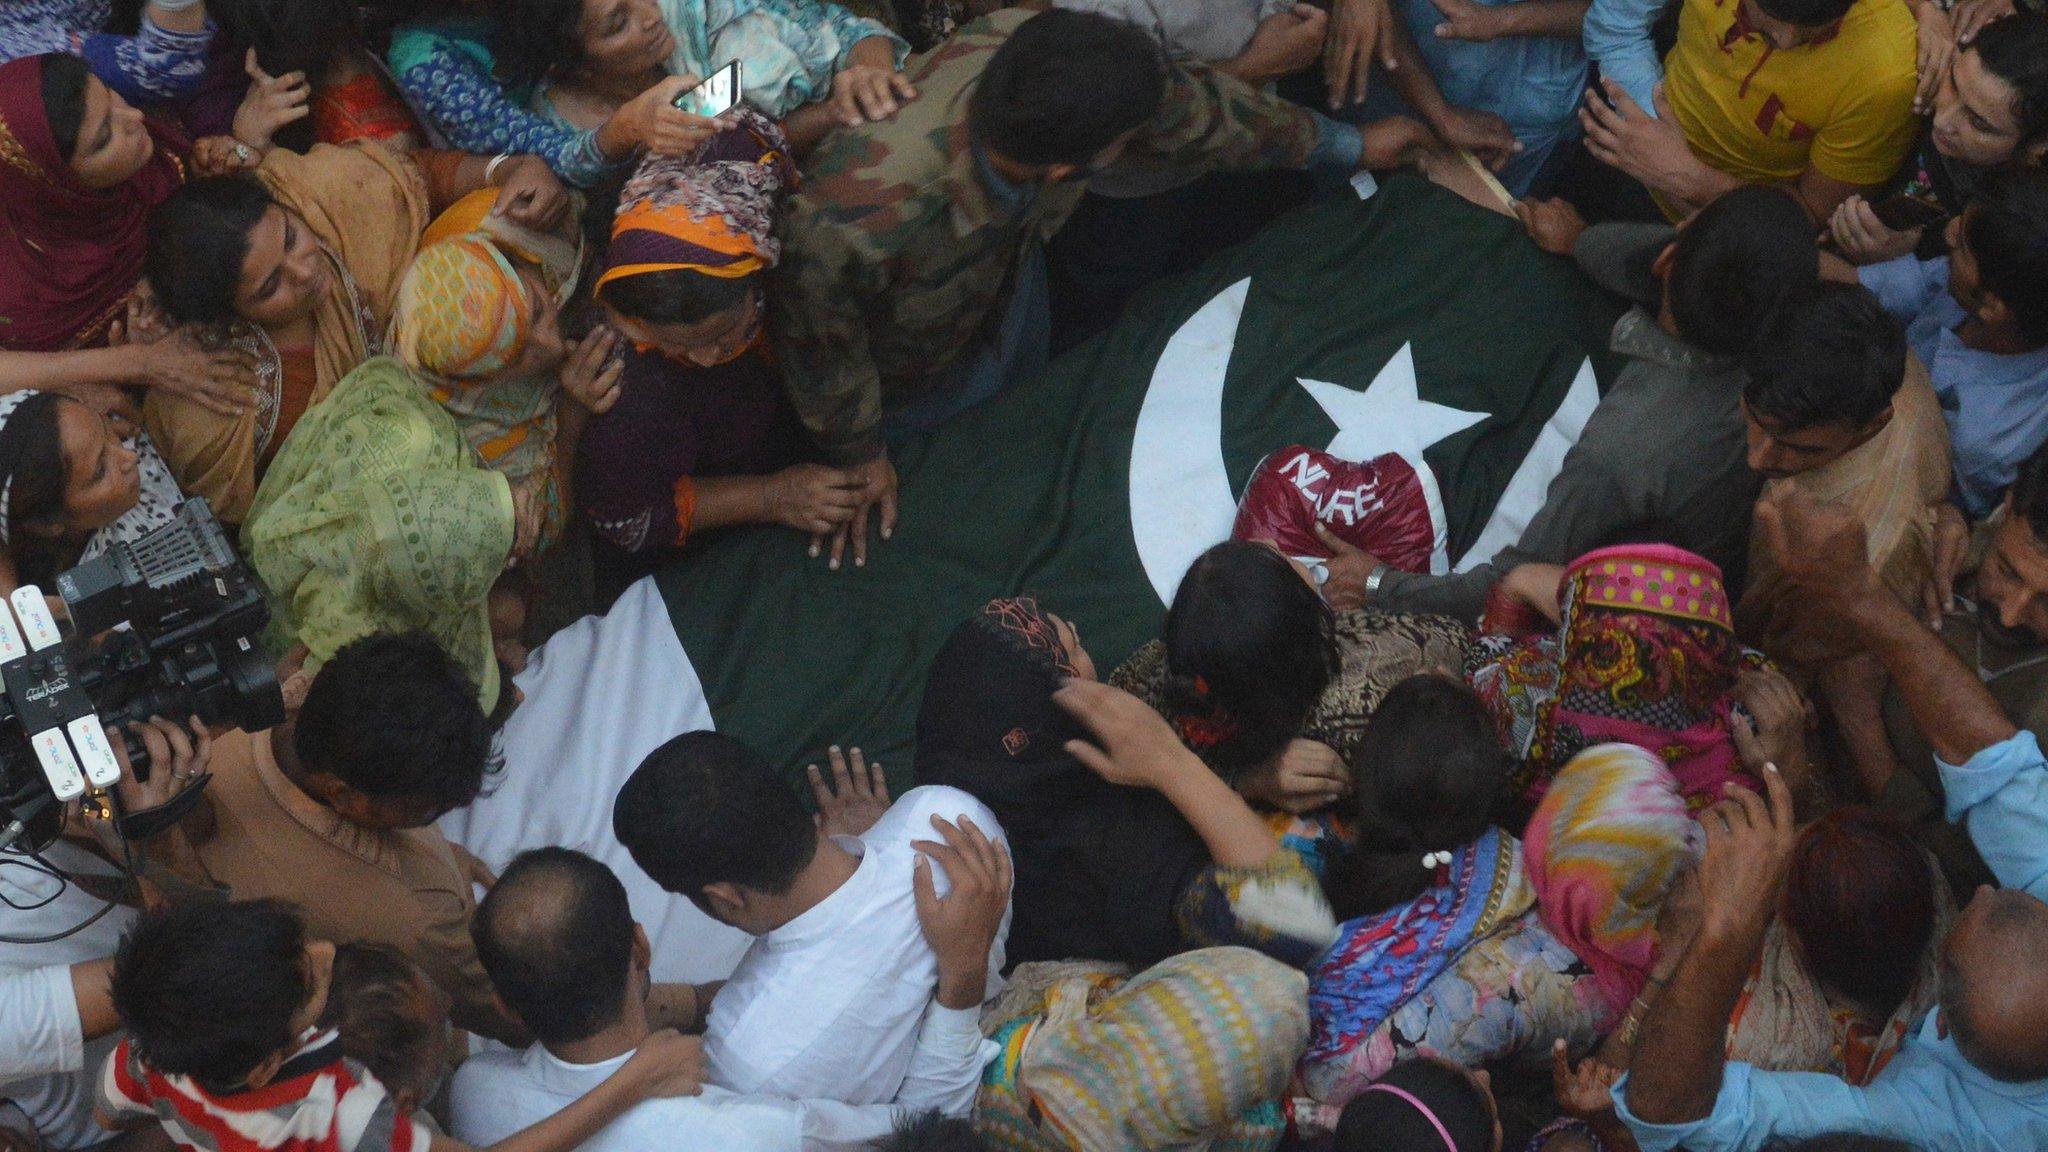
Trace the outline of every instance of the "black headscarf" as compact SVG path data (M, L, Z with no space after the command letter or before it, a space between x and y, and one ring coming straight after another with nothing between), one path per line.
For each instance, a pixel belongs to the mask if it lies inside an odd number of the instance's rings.
M1068 754L1063 745L1082 733L1050 696L1074 671L1054 626L1031 598L994 600L955 630L933 662L918 721L915 772L918 783L948 785L967 791L992 809L1009 838L1014 860L1013 922L1007 949L1011 960L1101 959L1144 967L1184 950L1174 908L1187 885L1211 862L1204 843L1167 800L1152 791L1110 785Z

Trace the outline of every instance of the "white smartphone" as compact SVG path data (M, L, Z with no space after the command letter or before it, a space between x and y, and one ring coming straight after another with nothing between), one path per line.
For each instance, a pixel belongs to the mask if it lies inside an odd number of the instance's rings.
M680 110L708 118L717 117L740 103L743 89L741 61L734 60L695 87L678 95L672 105Z

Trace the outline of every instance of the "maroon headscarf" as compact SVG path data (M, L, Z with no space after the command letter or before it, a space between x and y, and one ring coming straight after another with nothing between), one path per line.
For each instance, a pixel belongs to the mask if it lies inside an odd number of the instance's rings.
M97 344L141 277L148 214L184 181L183 138L153 121L148 125L156 150L140 171L114 188L95 192L78 181L55 142L42 98L43 54L0 64L0 350L53 351Z

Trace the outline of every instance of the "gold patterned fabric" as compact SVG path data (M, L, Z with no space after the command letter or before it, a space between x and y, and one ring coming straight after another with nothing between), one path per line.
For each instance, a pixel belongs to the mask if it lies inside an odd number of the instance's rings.
M1469 628L1447 617L1394 614L1367 608L1339 613L1334 617L1340 667L1299 733L1300 737L1329 745L1348 763L1353 761L1368 720L1380 701L1395 684L1417 673L1432 672L1461 677L1472 635ZM1170 720L1175 719L1164 697L1168 672L1164 641L1154 641L1142 647L1110 675L1108 682L1143 699Z

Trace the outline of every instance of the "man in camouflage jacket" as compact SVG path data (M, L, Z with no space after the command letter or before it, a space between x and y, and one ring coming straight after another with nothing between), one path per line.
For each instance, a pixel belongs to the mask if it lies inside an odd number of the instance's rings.
M1023 254L1056 232L1080 202L1092 171L1112 162L1121 169L1165 167L1219 170L1390 165L1427 140L1427 131L1411 121L1384 121L1359 132L1196 63L1169 62L1136 30L1165 82L1151 117L1084 162L1030 165L1005 158L974 138L969 111L973 95L1000 48L1033 21L1053 21L1020 40L1015 52L1055 50L1062 22L1106 20L1077 12L1006 9L974 22L906 69L918 93L893 119L834 130L808 159L803 189L788 201L778 225L784 253L771 285L775 339L790 397L809 433L829 460L861 475L862 512L834 543L834 564L850 534L857 563L864 557L868 510L878 505L883 536L893 528L896 480L882 436L883 408L925 398L988 343L1003 314ZM1159 84L1159 76L1135 76L1133 85Z

